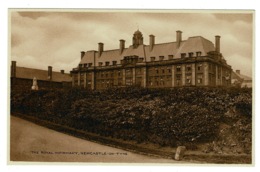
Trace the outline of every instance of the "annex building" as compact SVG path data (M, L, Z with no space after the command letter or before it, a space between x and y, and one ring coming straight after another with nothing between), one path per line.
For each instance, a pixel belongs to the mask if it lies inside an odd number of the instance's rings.
M144 45L144 40L143 35L138 29L133 35L132 40L132 44L128 47L125 46L125 40L119 40L119 45L118 49L110 50L104 50L104 43L98 43L98 50L86 51L81 51L81 59L78 66L71 71L72 77L72 85L88 89L105 89L111 87L138 86L152 88L176 87L185 86L227 86L231 85L231 75L232 71L231 66L227 64L220 50L220 36L215 36L215 45L210 41L200 36L189 37L187 40L182 40L182 31L176 31L176 40L172 42L156 44L154 35L149 35L149 45Z
M52 66L48 66L47 70L43 70L39 69L29 68L18 66L16 61L12 61L11 64L11 73L10 77L11 81L10 80L11 86L11 90L21 90L19 91L31 90L32 85L33 83L33 79L36 78L38 83L39 89L56 89L67 88L71 88L72 83L72 79L70 75L63 70L59 72L54 71L52 70Z

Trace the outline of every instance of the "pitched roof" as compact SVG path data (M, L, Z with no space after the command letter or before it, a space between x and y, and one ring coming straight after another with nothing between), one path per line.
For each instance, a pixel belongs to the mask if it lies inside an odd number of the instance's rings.
M35 69L22 67L16 67L16 77L18 78L33 79L35 76L37 80L48 80L48 71L46 70ZM52 74L52 81L59 82L65 81L67 82L71 82L72 80L70 74L65 74L67 73L61 74L63 73L53 71Z
M189 53L191 52L195 54L197 52L201 52L201 56L206 56L208 52L213 51L215 50L214 45L212 42L200 36L195 36L197 37L190 37L186 40L181 42L179 49L176 42L171 42L167 43L157 44L154 45L152 50L150 52L150 45L140 45L136 48L133 48L133 46L128 47L130 48L125 48L121 54L119 49L103 51L100 57L99 56L97 51L87 51L82 59L81 58L80 64L90 63L94 64L94 57L96 57L95 65L98 66L99 61L104 63L108 61L111 62L116 60L118 64L125 56L132 56L136 55L140 57L143 57L146 62L152 61L150 57L155 57L155 60L159 60L159 56L163 56L166 57L165 60L167 60L168 55L173 55L175 59L176 58L181 58L181 54L184 53Z
M97 51L96 54L96 66L97 66L99 62L104 62L104 63L108 61L110 62L114 61L118 61L116 62L119 63L121 59L121 58L120 54L119 49L115 49L117 50L110 50L102 52L100 57L99 58Z
M237 79L242 80L240 79L247 80L252 80L252 78L245 75L239 74L233 71L232 72L231 76L233 80L234 79Z
M171 42L169 43L155 44L150 52L150 46L146 46L146 56L147 56L146 60L147 62L151 61L151 58L149 57L155 57L155 60L159 60L159 56L169 57L167 56L169 55L173 55L175 56L178 50L177 47L177 43L175 42ZM182 41L181 44L182 45L186 42L184 41ZM166 57L165 59L167 59Z
M212 42L200 36L195 36L197 37L189 37L187 41L183 44L180 46L179 50L176 54L176 57L179 58L181 57L181 53L192 53L201 52L201 56L206 56L208 52L213 51L214 51L214 46Z
M80 63L81 64L91 63L94 64L94 58L97 53L95 53L97 52L93 50L91 51L87 51L81 60Z

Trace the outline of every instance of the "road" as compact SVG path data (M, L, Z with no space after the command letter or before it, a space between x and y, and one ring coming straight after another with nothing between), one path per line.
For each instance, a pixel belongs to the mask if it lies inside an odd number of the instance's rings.
M136 154L131 152L103 145L78 138L71 136L43 127L22 119L12 116L11 115L10 121L11 125L10 132L10 161L25 161L48 162L102 162L125 163L176 163L176 161L169 159L165 159Z

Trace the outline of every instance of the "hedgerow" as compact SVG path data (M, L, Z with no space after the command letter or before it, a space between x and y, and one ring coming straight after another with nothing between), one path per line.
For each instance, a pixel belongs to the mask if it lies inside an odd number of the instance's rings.
M219 125L228 118L232 121L242 120L245 127L238 131L242 133L240 139L250 137L251 130L252 106L252 90L248 88L212 88L202 87L163 89L149 89L143 88L131 87L129 88L117 88L101 91L93 91L77 89L65 90L47 90L16 92L11 91L11 111L34 116L43 119L85 131L92 132L105 136L134 141L138 143L144 142L157 144L163 146L191 145L199 143L209 142L217 138L219 134ZM231 109L235 109L235 116L228 117L224 114Z

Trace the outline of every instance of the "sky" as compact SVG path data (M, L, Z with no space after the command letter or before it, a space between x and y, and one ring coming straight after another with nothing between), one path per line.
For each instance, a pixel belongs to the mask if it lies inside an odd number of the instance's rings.
M97 11L57 11L13 11L9 12L10 18L10 54L11 60L17 61L17 66L27 67L47 70L47 66L52 66L54 71L59 71L64 69L67 74L73 68L77 66L80 61L80 51L97 50L99 41L104 43L104 50L115 49L119 49L119 40L122 39L126 40L126 47L131 46L133 33L138 29L142 32L144 39L144 44L149 45L149 34L155 35L155 43L173 42L176 41L176 30L182 30L182 39L185 40L193 36L201 36L215 43L215 35L221 35L220 46L220 50L229 65L231 65L233 70L240 70L242 74L252 77L253 55L253 29L254 25L252 12L248 11L188 11Z

